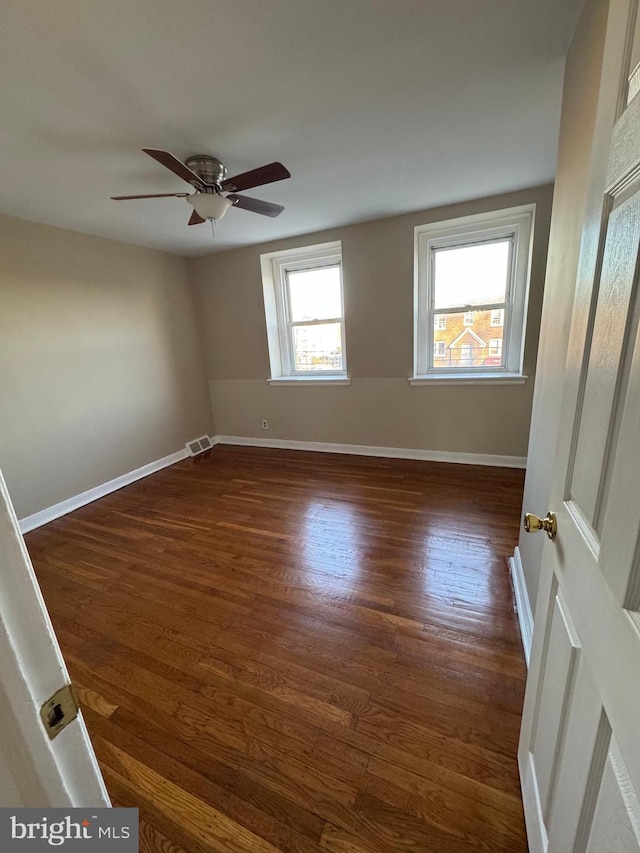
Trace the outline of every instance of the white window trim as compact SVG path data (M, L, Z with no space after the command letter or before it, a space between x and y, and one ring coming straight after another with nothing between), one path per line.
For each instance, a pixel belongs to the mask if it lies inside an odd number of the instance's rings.
M474 374L466 373L461 370L454 374L441 373L436 376L416 376L412 377L408 380L410 385L414 386L433 385L474 385L478 384L493 385L520 385L525 383L529 379L528 375L522 374Z
M497 357L501 355L502 349L502 339L489 339L488 348L488 357ZM496 352L492 352L493 349Z
M414 374L410 381L411 385L433 384L437 382L471 384L475 381L517 383L525 382L527 378L522 373L529 289L529 281L536 205L532 204L418 226L414 230ZM507 307L504 318L503 348L505 353L504 366L475 367L467 371L453 371L430 365L430 355L433 351L433 337L434 327L432 249L498 239L508 237L513 238L511 288L507 294ZM460 306L440 313L460 313L460 311L494 309L494 305Z
M287 313L286 272L339 264L342 278L342 253L341 240L326 243L269 253L260 255L271 376L268 382L274 385L293 385L299 383L319 385L350 384L347 372L344 305L344 289L341 282L341 322L343 370L296 371L293 366L293 345L290 335L290 325Z
M502 313L503 309L494 309L491 313L490 326L496 328L503 327L504 323L504 319ZM494 314L498 314L499 312L499 316L495 317L494 318ZM494 323L494 319L498 321Z
M440 341L434 342L434 359L445 358L446 354L446 342ZM442 353L436 351L436 344L442 344Z
M304 384L309 385L336 386L347 386L351 384L351 379L348 377L335 377L324 375L315 377L306 374L302 376L298 375L294 376L284 376L276 378L271 378L267 380L269 385L276 386L290 387Z

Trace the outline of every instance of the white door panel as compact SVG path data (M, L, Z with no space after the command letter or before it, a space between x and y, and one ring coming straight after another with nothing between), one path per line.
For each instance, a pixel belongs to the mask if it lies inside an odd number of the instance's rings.
M627 772L624 761L616 743L612 740L602 776L585 853L621 853L640 848L640 808L636 794Z
M549 620L550 631L543 665L545 677L541 685L535 722L535 728L532 733L530 750L533 757L543 818L547 826L552 806L559 758L571 708L575 676L579 655L579 643L566 609L556 594Z
M625 320L628 314L638 242L640 235L640 200L635 194L611 213L609 220L609 237L605 249L600 289L598 295L592 342L585 378L584 399L574 427L576 447L575 457L570 469L568 489L570 497L576 503L585 519L594 529L599 530L597 514L601 483L603 479L611 418L616 394L617 381L625 340ZM636 252L628 251L633 246Z
M548 828L549 844L552 850L572 851L579 827L588 827L590 823L587 812L592 811L594 796L589 794L590 786L598 785L610 737L610 729L603 715L596 687L586 666L579 665L575 674L574 688L569 715L567 715L562 754L572 756L571 761L559 762L553 806L545 824Z
M638 798L640 783L640 294L640 95L627 99L628 81L638 0L611 0L596 124L587 218L584 229L565 379L564 400L550 510L557 512L558 538L545 546L519 752L525 810L531 850L555 853L638 853L640 849Z
M81 713L50 739L39 710L53 694L70 681L3 478L0 471L0 700L2 704L4 729L0 741L0 807L30 807L109 806L110 802Z

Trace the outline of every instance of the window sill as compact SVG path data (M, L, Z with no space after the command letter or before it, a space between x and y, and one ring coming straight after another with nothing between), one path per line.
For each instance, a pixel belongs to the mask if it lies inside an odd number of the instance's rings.
M284 377L271 378L266 381L273 386L319 385L324 386L342 386L351 384L351 379L347 377L337 376L333 377L329 376L312 377L304 376L294 376Z
M420 375L411 377L408 381L412 386L429 385L517 385L525 384L529 377L522 374L462 374Z

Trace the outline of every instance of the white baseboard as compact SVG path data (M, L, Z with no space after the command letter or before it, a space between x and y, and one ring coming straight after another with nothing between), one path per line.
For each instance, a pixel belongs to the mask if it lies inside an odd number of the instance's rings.
M533 618L526 586L519 547L516 546L513 557L509 557L509 565L512 579L516 602L517 611L521 634L527 666L529 665L533 630Z
M150 463L137 469L40 511L19 520L20 529L23 534L43 525L77 509L102 497L134 482L188 457L188 452L186 448L170 455Z
M310 451L389 458L397 458L462 464L518 468L526 468L526 457L509 456L414 449L319 442L237 436L218 435L213 438L214 444L220 444Z
M217 435L211 437L212 445L220 444L287 449L391 458L397 458L476 465L519 468L526 468L526 457L520 457L397 448L345 444ZM20 531L24 534L121 488L188 457L187 448L155 461L19 520Z

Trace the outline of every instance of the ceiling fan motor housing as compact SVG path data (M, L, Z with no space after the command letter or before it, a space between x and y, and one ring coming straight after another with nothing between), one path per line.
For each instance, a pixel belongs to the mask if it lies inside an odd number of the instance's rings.
M185 165L199 176L205 183L220 186L226 177L227 171L226 167L217 158L210 155L202 154L192 156L185 160Z

